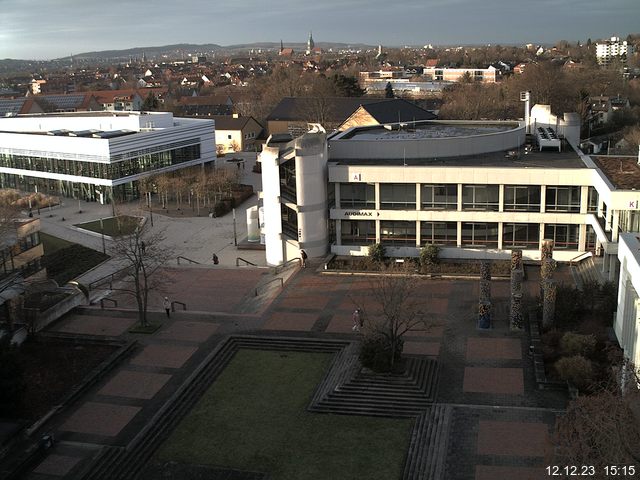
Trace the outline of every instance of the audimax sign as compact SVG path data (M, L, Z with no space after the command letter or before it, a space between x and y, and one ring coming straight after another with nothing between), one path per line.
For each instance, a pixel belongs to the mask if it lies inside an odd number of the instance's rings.
M348 218L359 217L372 218L377 217L381 214L379 212L369 211L344 211L344 216Z

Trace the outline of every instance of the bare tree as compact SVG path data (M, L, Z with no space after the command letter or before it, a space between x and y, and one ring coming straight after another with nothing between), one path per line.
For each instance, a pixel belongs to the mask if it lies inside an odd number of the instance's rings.
M147 314L150 292L157 290L161 292L167 281L162 272L161 267L166 264L173 254L173 249L164 245L164 237L162 232L151 232L150 226L146 223L137 228L133 234L121 237L114 242L111 249L111 255L124 261L127 274L120 287L113 290L134 297L138 311L138 316L141 326L148 326Z
M366 316L363 331L366 339L382 338L390 351L389 360L389 368L392 370L396 361L402 352L403 342L402 338L410 330L420 327L428 329L435 325L432 319L425 319L427 304L427 300L422 290L424 281L414 274L413 269L408 265L390 266L382 269L381 275L374 277L370 283L370 291L373 298L373 302L370 308L359 307Z
M623 393L619 381L613 381L603 389L591 395L581 396L570 403L565 414L557 420L554 438L555 446L553 463L560 465L594 465L597 474L591 478L611 478L605 474L604 467L611 465L635 465L637 470L640 460L640 392L637 387L638 383L637 371L629 366L624 369L630 377L631 386ZM635 478L635 474L631 474L623 478Z

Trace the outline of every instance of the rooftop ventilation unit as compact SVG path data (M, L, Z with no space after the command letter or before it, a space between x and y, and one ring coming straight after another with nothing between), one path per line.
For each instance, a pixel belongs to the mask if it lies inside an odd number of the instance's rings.
M544 148L556 148L561 152L561 141L557 135L555 130L550 127L537 127L535 132L540 152Z

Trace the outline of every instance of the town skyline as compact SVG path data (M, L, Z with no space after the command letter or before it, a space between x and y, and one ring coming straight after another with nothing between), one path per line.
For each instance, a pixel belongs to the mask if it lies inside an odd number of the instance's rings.
M176 8L175 4L163 1L154 3L153 10L130 0L116 0L107 11L99 2L70 0L64 2L42 1L37 9L25 9L23 0L5 0L0 25L0 58L31 60L50 60L93 51L116 50L186 43L231 45L267 42L303 43L311 30L317 43L336 42L350 44L384 45L390 48L427 45L548 44L563 40L572 42L601 39L617 36L623 38L637 30L636 19L640 17L640 4L634 0L613 0L605 5L594 0L572 0L559 4L545 0L538 1L534 9L524 1L488 0L480 5L470 0L406 0L400 5L379 0L365 2L361 0L328 0L319 5L295 5L289 0L274 0L266 12L256 0L244 0L227 5L215 5L199 0L192 0L187 7Z

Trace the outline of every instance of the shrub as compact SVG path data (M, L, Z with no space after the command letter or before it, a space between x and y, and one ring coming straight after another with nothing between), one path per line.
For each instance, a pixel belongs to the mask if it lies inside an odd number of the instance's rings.
M432 244L425 244L420 251L420 255L419 260L422 267L428 266L435 265L439 263L439 246Z
M16 418L23 406L24 395L26 388L22 363L20 359L18 348L10 343L8 335L7 337L0 339L0 416Z
M388 341L384 336L378 335L366 337L362 343L359 358L362 365L376 372L389 372L391 368L391 347ZM394 363L399 364L403 345L403 341L399 339L400 344L396 354L396 358Z
M375 243L368 247L368 255L373 261L378 262L382 262L386 255L386 250L383 245L379 243Z
M581 355L575 355L568 357L564 357L558 360L555 364L555 368L559 375L563 380L567 381L582 390L587 389L591 384L593 382L594 374L592 362Z
M565 355L580 355L587 356L591 355L594 351L597 341L594 335L586 335L570 332L566 332L562 337L560 341L560 348Z

